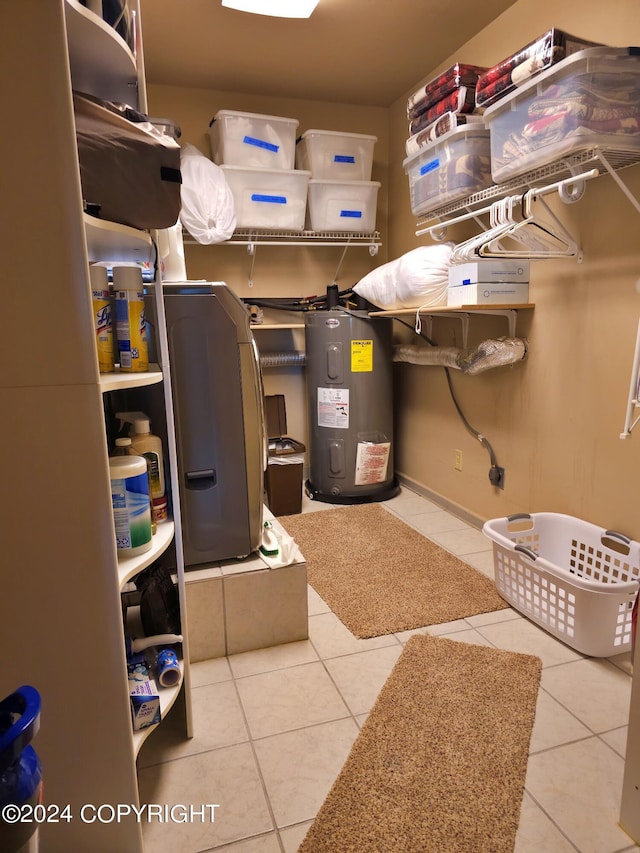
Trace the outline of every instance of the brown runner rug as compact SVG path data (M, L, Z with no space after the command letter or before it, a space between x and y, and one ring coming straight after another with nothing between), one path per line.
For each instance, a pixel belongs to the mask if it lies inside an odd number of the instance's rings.
M431 541L378 504L367 504L343 507L285 517L281 520L288 533L294 537L307 563L308 581L355 637L366 638L447 622L477 614L507 608L508 604L497 594L494 581Z
M541 667L540 659L533 656L416 634L409 641L368 716L339 775L297 853L488 853L512 853L518 826Z

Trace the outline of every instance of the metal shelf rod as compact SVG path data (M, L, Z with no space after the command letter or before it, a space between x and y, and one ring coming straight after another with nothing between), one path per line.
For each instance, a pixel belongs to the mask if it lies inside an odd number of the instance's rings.
M533 198L539 197L556 192L560 193L570 185L583 182L599 175L599 171L595 168L586 172L540 187L531 188L530 192ZM434 231L440 231L450 226L491 212L494 202L482 208L473 211L416 231L416 236L421 236L425 234L430 234ZM571 201L570 195L566 200ZM561 196L565 201L565 196Z

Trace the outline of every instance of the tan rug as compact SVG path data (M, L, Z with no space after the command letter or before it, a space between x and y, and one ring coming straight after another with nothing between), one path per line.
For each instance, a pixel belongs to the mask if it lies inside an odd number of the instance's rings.
M537 657L416 634L409 641L367 718L344 766L297 853L470 853L512 853L518 826L541 667Z
M378 504L368 504L343 507L282 518L285 529L295 538L307 562L308 582L356 637L367 638L447 622L477 614L506 608L508 604L497 594L493 580L435 544Z

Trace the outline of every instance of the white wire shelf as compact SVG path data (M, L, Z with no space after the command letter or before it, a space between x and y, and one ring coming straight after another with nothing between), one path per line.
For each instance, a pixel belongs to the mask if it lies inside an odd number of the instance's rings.
M416 225L417 231L441 222L443 229L447 226L446 220L460 213L478 211L489 203L519 191L534 187L552 180L564 179L572 176L577 177L583 172L596 169L600 175L608 173L625 189L615 172L638 163L640 159L637 152L613 149L602 150L597 147L593 147L513 178L501 184L495 184L465 198L433 210L419 218Z
M247 246L250 250L256 246L276 246L280 245L299 246L307 245L322 246L361 246L368 247L371 255L377 254L378 248L382 245L379 232L328 232L305 230L298 231L294 230L242 229L237 229L229 239L217 244L221 246L238 245ZM183 235L184 243L191 245L198 245L196 241L185 231Z

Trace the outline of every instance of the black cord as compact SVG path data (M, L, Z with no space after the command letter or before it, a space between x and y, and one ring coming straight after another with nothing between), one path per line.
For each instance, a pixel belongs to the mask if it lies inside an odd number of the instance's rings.
M449 367L443 365L451 397L457 412L465 427L485 448L489 454L492 469L498 469L496 457L493 449L489 441L477 430L471 425L465 416L457 399L454 390ZM434 342L424 334L416 331L414 326L399 318L394 318L399 322L412 330L426 341L430 346L437 346Z
M327 302L327 294L320 294L306 297L290 298L266 297L262 298L242 297L242 301L248 305L253 305L281 310L297 311L302 312L320 310L323 305ZM352 289L349 288L338 292L338 298L342 299L352 293Z

